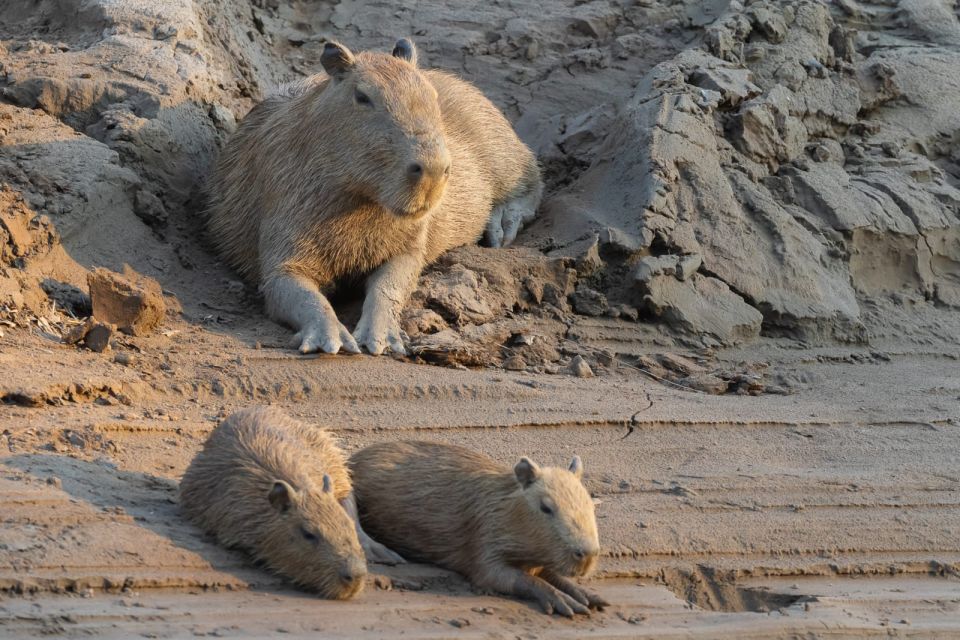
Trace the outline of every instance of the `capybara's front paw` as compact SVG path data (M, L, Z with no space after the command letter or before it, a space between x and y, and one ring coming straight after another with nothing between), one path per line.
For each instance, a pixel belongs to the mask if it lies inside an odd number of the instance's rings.
M363 314L354 332L355 342L373 355L380 355L388 348L393 352L399 355L407 355L402 332L397 317L392 313L382 309Z
M571 596L547 584L543 584L536 594L536 597L543 611L548 615L554 613L567 617L572 617L576 614L586 615L590 615L589 608Z
M293 346L296 346L301 353L306 354L321 351L332 354L338 353L341 349L354 353L361 353L357 343L349 331L336 319L329 320L327 318L313 322L302 328L292 339Z

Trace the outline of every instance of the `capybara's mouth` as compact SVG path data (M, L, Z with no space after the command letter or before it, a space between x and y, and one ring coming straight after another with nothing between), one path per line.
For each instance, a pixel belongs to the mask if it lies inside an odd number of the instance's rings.
M430 211L434 207L431 205L421 205L416 207L396 208L391 209L391 211L395 216L403 218L411 218L415 219L423 216Z
M584 577L593 572L597 564L597 560L595 556L590 556L585 559L579 560L571 557L570 564L571 571L568 573L574 577Z

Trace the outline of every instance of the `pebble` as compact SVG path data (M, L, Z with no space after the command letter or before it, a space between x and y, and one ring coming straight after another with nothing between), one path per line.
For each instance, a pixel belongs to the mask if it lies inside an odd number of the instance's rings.
M572 375L582 378L587 378L595 376L592 369L582 356L578 355L570 361L569 369Z

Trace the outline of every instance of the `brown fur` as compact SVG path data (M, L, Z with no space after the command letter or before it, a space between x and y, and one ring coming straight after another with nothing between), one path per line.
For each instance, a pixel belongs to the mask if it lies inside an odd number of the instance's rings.
M372 537L410 559L436 563L466 575L480 589L511 593L538 600L548 612L554 609L561 613L587 612L587 606L604 604L601 599L578 588L563 576L585 576L594 569L599 549L593 502L580 480L579 457L570 469L540 468L525 458L512 470L483 455L461 447L430 442L397 442L373 445L353 455L350 462L361 522ZM549 515L540 510L545 504L553 511ZM527 469L530 483L525 485L523 473Z
M270 407L258 407L237 412L226 419L211 433L202 450L190 464L181 482L180 492L182 509L194 523L215 536L223 545L243 549L271 569L292 579L301 586L318 592L328 598L348 599L362 590L366 566L353 521L341 504L351 494L351 485L343 454L326 430L301 423ZM292 488L288 505L275 506L270 494L279 484ZM305 533L317 539L308 541Z
M259 104L248 114L222 153L209 184L209 232L225 259L264 291L269 314L301 331L301 350L338 350L342 339L345 348L356 350L349 335L332 336L340 323L316 321L320 328L310 326L314 316L292 310L304 297L285 294L289 276L311 291L306 304L327 308L312 293L327 291L344 276L363 276L397 259L396 273L368 282L368 302L358 328L360 345L378 354L389 340L396 347L396 317L411 292L421 268L452 248L478 241L494 208L509 205L535 210L542 188L536 161L530 150L519 140L502 114L473 86L441 71L417 69L413 61L372 51L354 55L339 45L328 45L333 56L348 56L351 62L346 72L332 66L334 77L315 76L285 88L282 93ZM424 167L421 181L413 182L407 170L415 161ZM356 103L359 90L372 101L369 105Z

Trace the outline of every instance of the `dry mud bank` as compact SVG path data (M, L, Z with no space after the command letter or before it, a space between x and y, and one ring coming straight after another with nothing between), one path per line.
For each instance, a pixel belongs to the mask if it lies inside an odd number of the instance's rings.
M392 3L141 1L75 2L0 2L0 636L52 634L114 636L264 635L558 637L956 636L960 590L960 430L960 234L959 77L960 35L957 7L948 0L731 2ZM548 185L548 201L514 250L461 249L426 273L403 321L418 355L411 362L369 357L299 357L284 348L290 333L263 318L258 297L210 253L203 242L199 184L236 121L274 84L314 71L325 39L337 37L356 49L387 46L401 35L413 35L426 62L472 79L500 106L539 155ZM606 553L593 586L615 605L576 623L544 617L526 604L473 594L461 579L430 567L376 568L387 577L351 603L326 603L302 594L211 542L183 521L176 506L176 480L220 416L254 402L268 402L335 429L350 450L387 437L437 438L473 446L507 462L522 453L548 463L582 455ZM118 335L103 354L60 343L60 337L91 312L86 276L96 265L120 270L125 262L161 283L168 311L164 327L149 337ZM357 301L339 302L348 323Z

